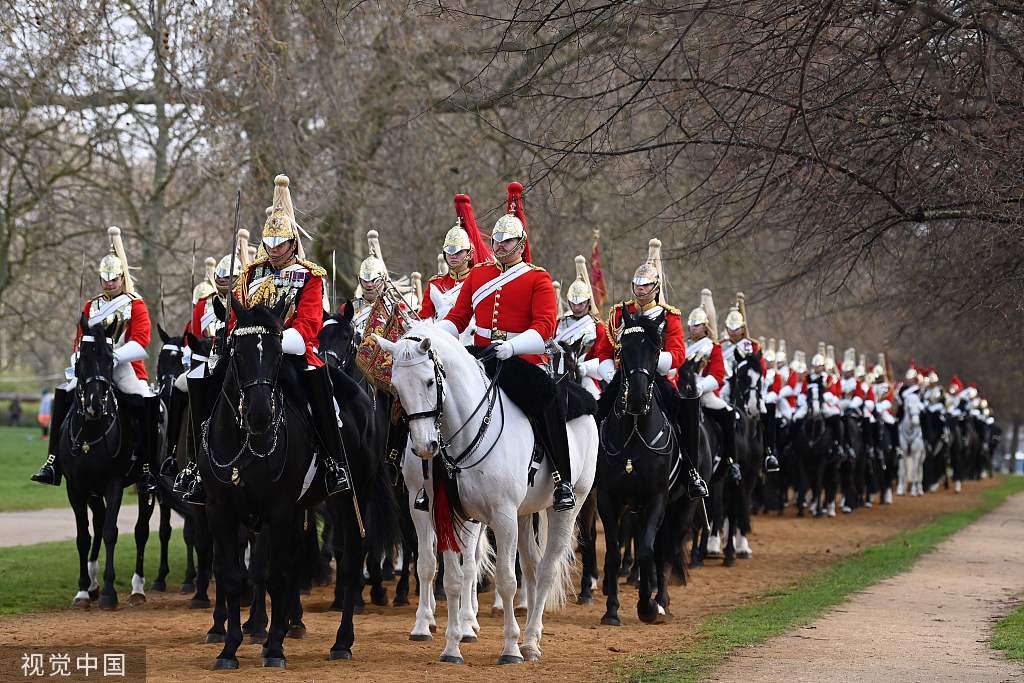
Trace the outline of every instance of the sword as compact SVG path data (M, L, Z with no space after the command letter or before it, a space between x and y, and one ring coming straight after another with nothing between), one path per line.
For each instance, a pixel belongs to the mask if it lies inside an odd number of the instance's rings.
M332 263L331 271L332 269L331 284L331 293L330 297L331 303L331 315L335 314L337 310L336 287L336 250L332 248L331 265Z
M191 273L189 295L190 299L195 286L195 263L196 245L196 241L194 238L192 245L191 268Z
M79 301L83 298L84 294L84 276L86 265L86 257L83 251L82 258L82 263L80 271Z
M232 238L231 256L229 270L229 278L233 277L235 263L237 256L237 250L238 230L240 206L240 188L236 192L236 202L234 214L234 224ZM225 330L230 330L230 319L232 311L232 306L234 286L230 286L227 295L227 309L225 313Z

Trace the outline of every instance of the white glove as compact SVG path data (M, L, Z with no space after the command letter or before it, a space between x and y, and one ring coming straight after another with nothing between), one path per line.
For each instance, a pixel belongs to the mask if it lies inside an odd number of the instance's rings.
M702 395L713 392L719 388L719 384L716 378L710 375L708 376L700 377L697 381L698 394Z
M794 388L788 385L782 387L779 393L779 398L787 398L795 393Z
M602 375L600 371L600 361L596 358L595 358L584 361L580 366L580 370L583 376L595 379L602 379Z
M282 337L282 351L287 354L296 355L305 355L306 351L306 344L301 334L295 328L289 328L284 330Z
M776 404L779 399L779 395L772 391L770 391L765 394L764 399L767 404Z
M438 322L437 326L450 334L457 339L460 337L459 331L458 330L454 323L449 320L445 319Z
M606 382L611 382L615 374L615 367L613 359L607 359L600 362L598 368L600 377Z
M807 404L807 395L802 393L797 395L797 407L805 407Z
M530 329L518 335L513 339L498 343L496 356L500 360L506 360L513 355L537 355L544 354L546 349L544 341L536 330Z
M145 359L148 355L145 349L137 341L129 341L121 347L113 351L115 362L115 366L128 362Z
M875 402L870 400L866 400L865 402L865 406L866 410L870 413L873 413L875 409Z
M855 409L859 409L864 402L862 398L858 396L855 396L849 399L847 403L848 407Z
M668 352L663 351L659 353L657 368L658 374L666 375L672 367L672 355Z

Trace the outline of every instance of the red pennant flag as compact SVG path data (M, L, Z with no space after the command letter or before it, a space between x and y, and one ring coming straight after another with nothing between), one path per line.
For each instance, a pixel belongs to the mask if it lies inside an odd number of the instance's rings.
M595 230L591 259L591 288L595 303L598 309L603 311L607 295L600 259L599 242L599 232Z

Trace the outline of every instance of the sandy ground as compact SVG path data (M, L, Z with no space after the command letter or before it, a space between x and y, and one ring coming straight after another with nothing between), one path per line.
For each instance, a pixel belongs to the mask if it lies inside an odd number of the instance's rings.
M308 634L304 640L286 640L287 671L260 669L259 646L244 644L239 651L241 673L210 672L220 646L202 644L211 620L207 612L188 610L186 598L177 594L151 594L149 603L139 608L122 608L116 612L63 610L0 620L0 645L38 648L84 645L145 645L147 650L150 681L197 681L229 676L241 680L316 681L348 676L367 681L453 680L491 682L496 678L513 681L554 681L609 680L616 662L649 652L684 646L702 617L731 608L774 587L793 584L802 576L860 548L883 541L903 529L926 523L939 514L971 506L991 481L970 483L959 496L947 491L920 498L898 498L893 506L881 506L832 519L796 519L789 507L785 517L756 517L751 542L755 556L728 570L712 559L705 568L692 572L689 585L672 588L672 623L656 626L642 625L635 615L635 590L627 587L622 593L622 627L600 626L603 596L590 606L572 606L546 617L542 662L498 669L495 664L500 651L501 621L482 609L480 642L461 647L467 664L460 667L437 662L443 643L444 604L436 617L441 627L432 642L409 642L415 605L400 608L368 606L366 614L356 617L355 660L329 663L325 658L338 624L338 614L325 611L330 602L326 588L305 599ZM490 605L492 593L481 595L481 605ZM68 586L69 603L75 587Z
M71 507L0 513L0 547L8 547L53 541L70 540L76 537L75 517ZM118 517L118 526L120 534L133 534L138 515L138 505L122 505ZM156 533L159 528L159 510L157 507L150 519L150 531ZM174 529L183 527L184 519L172 512L171 524Z
M989 647L993 622L1011 610L1023 588L1021 581L1024 558L1024 494L1019 495L940 545L937 550L921 559L910 571L869 588L839 608L802 629L740 652L711 678L716 681L743 683L753 680L816 681L971 681L976 683L1024 680L1024 665L1010 661Z

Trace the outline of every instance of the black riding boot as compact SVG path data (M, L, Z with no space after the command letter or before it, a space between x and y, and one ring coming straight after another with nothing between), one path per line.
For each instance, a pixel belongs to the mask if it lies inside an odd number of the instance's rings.
M143 453L141 454L142 470L138 484L140 490L151 495L157 493L158 488L153 472L158 465L159 459L158 449L159 443L160 396L152 396L143 398L143 411L140 422L142 432L139 441L142 447Z
M326 489L329 496L352 490L346 455L340 430L339 419L336 411L332 386L326 365L314 369L305 371L304 377L309 379L308 383L310 403L315 430L319 436L322 448L317 450L320 454L320 461L324 468Z
M699 461L699 398L688 398L683 397L679 398L681 436L684 446L683 451L689 462L687 490L688 498L692 500L707 497L709 493L707 483L701 476L696 466Z
M764 465L765 472L770 473L779 471L780 467L778 459L776 455L776 429L777 425L776 416L776 404L766 404L766 413L762 415L762 421L764 428L766 456L765 454Z
M31 476L31 480L41 483L59 486L61 482L62 476L56 457L59 451L59 445L61 441L61 428L72 401L72 392L57 387L54 393L51 412L50 437L48 443L48 455L44 463L36 474Z
M177 458L177 452L181 427L188 404L188 393L172 387L168 408L167 430L165 437L167 446L166 451L166 456L161 463L160 474L164 476L174 476L178 473Z
M567 397L564 390L556 389L555 397L546 409L537 413L536 418L540 424L541 437L550 456L554 470L552 476L554 482L553 507L554 511L564 511L574 509L576 502L571 477L570 459L565 416Z
M188 396L188 411L193 447L197 455L202 448L203 422L208 418L207 401L207 394L209 378L187 378ZM183 501L190 504L201 505L206 505L205 493L198 470L198 463L194 458L176 477L174 487L176 491L183 491Z
M742 472L739 464L736 460L735 441L735 416L733 410L727 407L722 409L705 411L718 425L723 436L723 458L728 465L728 476L732 482L739 483L742 479Z

